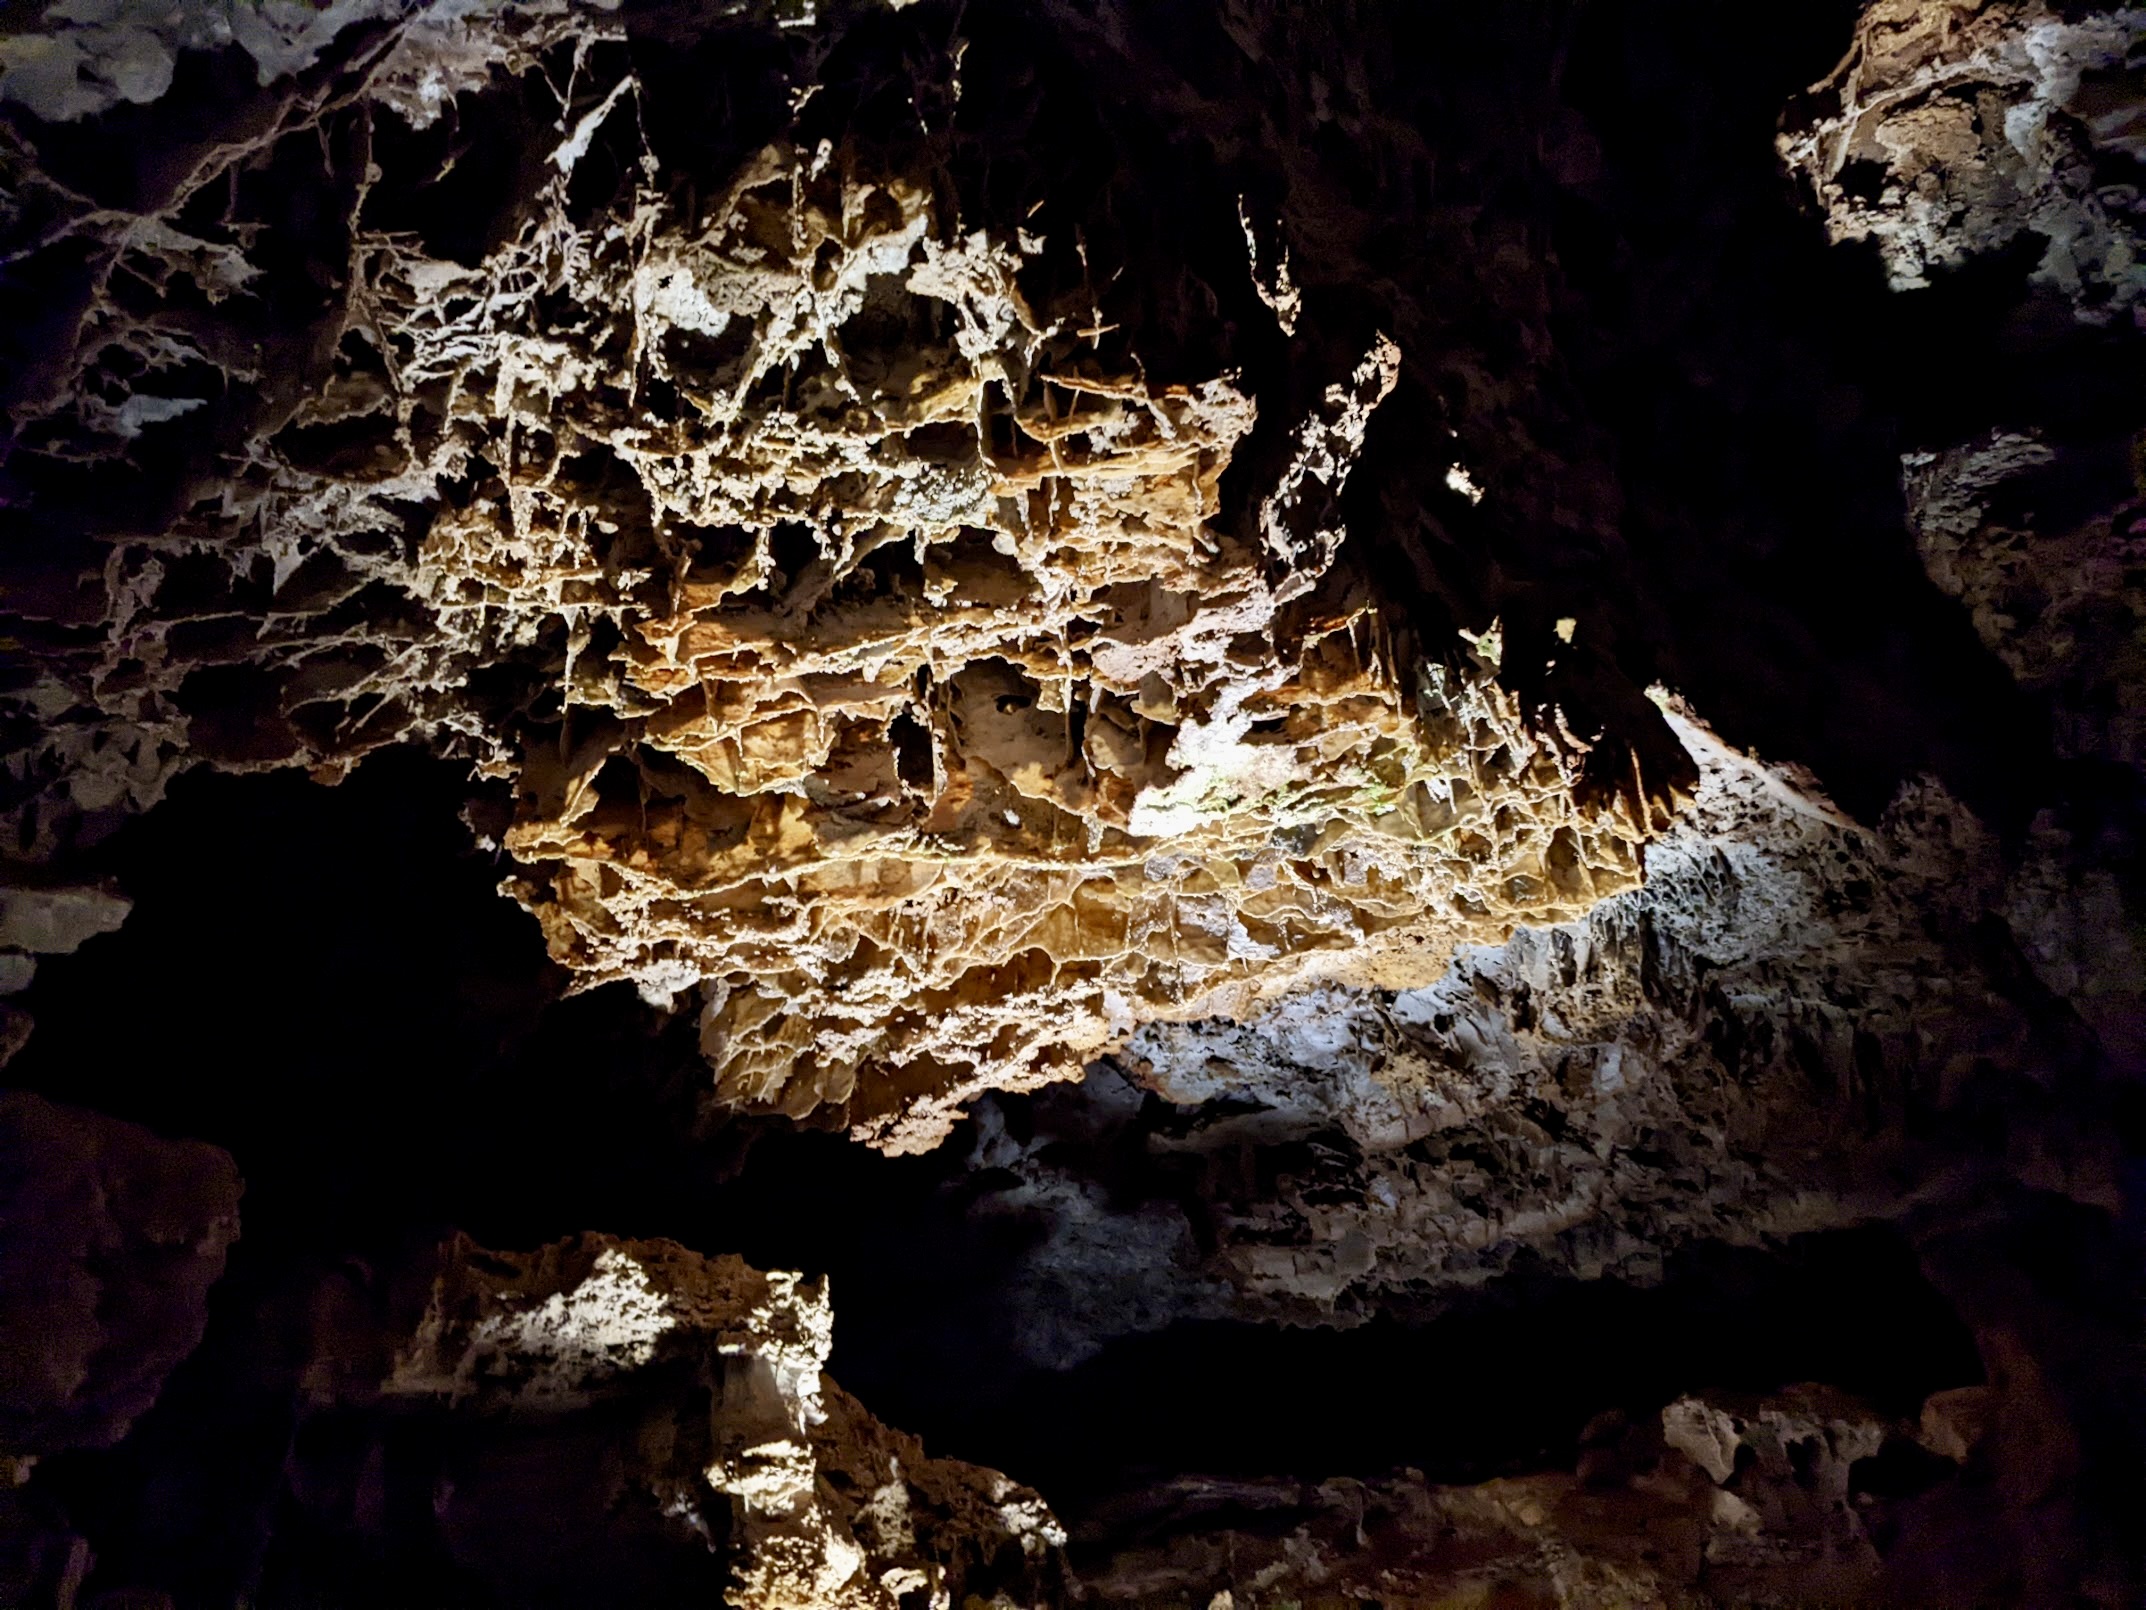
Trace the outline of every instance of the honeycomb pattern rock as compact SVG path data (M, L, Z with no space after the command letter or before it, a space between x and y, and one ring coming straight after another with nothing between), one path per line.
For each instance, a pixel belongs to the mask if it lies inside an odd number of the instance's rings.
M2032 966L2101 1015L2125 1016L2134 945L2113 899L2071 881L2055 848L2041 845L2009 878L1992 833L1936 786L1917 783L1873 826L1845 817L1804 774L1744 755L1665 699L1702 779L1687 813L1647 849L1648 881L1572 922L1463 952L1434 986L1398 993L1315 987L1240 1021L1148 1024L1078 1091L980 1103L970 1167L981 1213L1036 1226L1018 1261L1016 1348L1052 1368L1079 1363L1114 1335L1231 1316L1348 1325L1382 1313L1427 1313L1524 1270L1648 1285L1692 1245L1763 1245L1897 1214L1888 1190L1919 1204L1982 1188L1987 1158L1964 1165L1922 1145L1917 1132L1983 1100L1992 1055L2061 1066L2017 981ZM2098 1126L2021 1121L2007 1139L2007 1165L2040 1188L2111 1202L2113 1156ZM1991 913L2010 910L2024 954L1991 949Z
M40 694L58 716L39 759L78 812L147 803L180 764L308 765L327 780L376 747L415 739L463 756L515 795L499 837L520 870L509 883L581 986L632 979L652 1001L694 996L722 1103L834 1122L894 1151L934 1144L975 1093L1069 1077L1145 1021L1239 1013L1314 978L1401 988L1435 979L1455 947L1566 919L1636 882L1651 809L1642 786L1583 806L1575 796L1588 743L1500 687L1496 629L1440 658L1397 644L1366 583L1338 559L1348 472L1403 357L1380 336L1292 430L1270 486L1232 518L1218 488L1257 411L1233 378L1154 382L1084 293L1029 270L1045 239L960 228L928 165L907 172L835 144L761 149L715 194L656 182L631 70L600 75L603 15L546 57L553 12L508 8L475 58L557 106L491 246L453 251L396 222L397 195L427 178L402 151L462 102L413 78L408 37L344 92L350 141L323 181L353 187L345 293L290 378L245 371L264 393L228 465L162 529L115 543L95 638ZM115 374L221 372L219 311L256 280L242 200L213 220L205 196L237 172L235 155L192 174L175 213L131 220L109 240L111 280L32 434L92 454L209 406L178 383L111 403ZM316 148L330 113L311 101L289 113Z
M0 13L0 1048L25 1092L1 1097L0 1343L0 1603L850 1606L1481 1604L2144 1604L2139 1230L2146 1025L2146 395L2139 391L2146 10L2063 0L1876 0L1774 13L1763 49L1674 8L1301 6L1274 0L22 0ZM249 1241L221 1280L244 1168Z

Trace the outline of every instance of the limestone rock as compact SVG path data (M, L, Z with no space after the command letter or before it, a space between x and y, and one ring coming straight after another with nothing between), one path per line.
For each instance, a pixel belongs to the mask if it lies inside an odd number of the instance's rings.
M1588 741L1500 685L1496 629L1466 652L1397 635L1355 567L1338 562L1344 484L1403 355L1381 335L1294 425L1256 507L1225 511L1218 488L1257 411L1229 372L1163 383L1100 316L1079 240L961 224L937 165L861 139L769 144L718 175L663 174L648 139L623 22L599 4L417 9L355 55L341 45L275 103L258 138L210 150L156 209L114 216L19 176L64 237L99 255L70 352L22 387L17 439L65 463L128 459L213 421L219 456L51 600L67 647L40 659L22 829L42 850L155 799L178 767L305 765L327 779L386 743L427 743L510 785L511 887L580 984L632 979L652 1001L695 996L720 1101L837 1122L894 1151L933 1144L976 1093L1068 1077L1145 1022L1238 1013L1313 979L1400 988L1433 981L1456 947L1571 918L1637 881L1651 785L1578 797ZM270 281L260 242L285 238L247 174L260 161L294 164L348 203L334 234L334 289L271 359L244 332ZM421 194L452 167L429 128L534 96L539 119L490 159L521 164L482 231L428 212ZM307 59L359 11L345 7L261 60Z
M1962 1463L1984 1442L1991 1414L1991 1391L1980 1385L1946 1390L1932 1395L1923 1406L1917 1431L1918 1440L1934 1453Z
M1705 1395L1668 1404L1654 1426L1628 1426L1616 1415L1590 1431L1579 1474L1541 1474L1463 1486L1436 1486L1412 1470L1374 1479L1300 1483L1185 1479L1125 1499L1095 1526L1120 1541L1088 1580L1102 1603L1206 1603L1211 1609L1315 1602L1551 1604L1630 1607L1730 1607L1919 1602L1919 1583L1886 1579L1867 1525L1914 1509L1872 1495L1857 1465L1906 1442L1901 1429L1858 1401L1818 1388L1795 1388L1758 1400ZM1954 1480L1953 1467L1932 1459L1915 1477L1925 1489Z
M71 953L86 939L117 928L131 909L130 902L107 886L33 884L27 880L15 886L0 885L0 960L0 997L21 995L34 981L38 955ZM27 1040L34 1026L30 1013L12 1003L0 1002L0 1065L6 1065Z
M112 890L94 887L11 887L0 889L0 945L14 952L37 954L69 954L88 938L118 928L130 909L130 902Z
M556 1418L606 1402L632 1406L608 1453L676 1535L697 1536L729 1557L733 1581L727 1600L743 1610L892 1610L919 1595L929 1604L1055 1602L1063 1533L1038 1495L989 1470L926 1455L919 1441L883 1425L823 1375L834 1319L824 1283L754 1270L735 1257L703 1257L669 1241L625 1241L591 1234L524 1254L490 1252L458 1237L445 1251L427 1312L382 1387L386 1400L438 1400L460 1417Z
M2146 281L2140 257L2138 186L2101 180L2098 159L2135 160L2146 153L2146 97L2139 93L2135 72L2146 42L2146 9L2055 6L2040 0L1940 0L1879 0L1865 9L1849 52L1836 71L1792 108L1779 143L1784 159L1818 198L1835 241L1870 240L1878 247L1894 289L1916 288L1972 259L2039 235L2045 243L2035 275L2091 322L2131 318Z
M164 1140L133 1124L53 1103L24 1091L0 1092L0 1450L10 1457L110 1445L154 1402L167 1374L198 1345L206 1325L209 1289L223 1273L228 1248L238 1235L240 1181L229 1154L200 1142Z
M1785 16L1765 52L1658 7L1171 6L1136 0L33 0L0 18L0 1061L40 1013L103 1000L100 945L40 969L126 914L103 876L196 805L163 796L185 769L303 768L326 786L391 746L467 768L464 821L582 999L495 1057L524 993L475 955L436 994L486 1000L420 1054L468 1058L409 1117L439 1189L284 1225L161 1410L91 1459L29 1463L40 1447L113 1442L200 1329L228 1166L137 1210L134 1152L22 1106L26 1312L0 1457L0 1599L255 1602L972 1606L1097 1603L2138 1604L2138 1070L2146 1067L2139 340L2144 10L2055 0L1891 0ZM1270 1480L1182 1479L1097 1503L1066 1543L1038 1495L887 1429L831 1382L825 1289L654 1239L407 1258L449 1222L557 1230L549 1181L591 1149L574 1219L727 1234L736 1203L781 1205L750 1233L888 1271L854 1384L960 1372L919 1399L971 1428L1055 1372L1253 1344L1438 1343L1439 1327L1604 1280L1645 1311L1715 1271L1790 1266L1813 1233L1857 1224L1981 1352L1982 1386L1952 1359L1899 1390L1912 1424L1820 1388L1687 1395L1631 1423L1626 1392L1556 1471L1522 1412L1438 1484L1270 1441ZM969 1111L969 1156L894 1162L782 1132L799 1122L919 1150ZM280 1014L304 1036L413 1002L353 987ZM396 981L398 916L369 912L351 941ZM303 1119L268 1101L234 1127L266 1152ZM276 848L298 870L348 847L321 833ZM197 1535L173 1539L163 1494L200 1494ZM1380 1415L1378 1383L1340 1380L1343 1410ZM383 1177L329 1141L333 1180Z
M2146 740L2138 713L2146 707L2146 663L2131 627L2146 610L2146 591L2138 583L2146 544L2146 448L2127 442L2129 461L2110 465L2110 444L2048 439L2045 432L1996 431L1979 441L1940 452L1920 451L1905 456L1904 477L1910 526L1930 577L1969 611L1979 634L2024 686L2051 697L2059 709L2058 742L2067 755L2097 755L2146 768Z
M979 1198L978 1212L1036 1220L1043 1235L1023 1257L1026 1333L1039 1358L1069 1363L1116 1335L1194 1318L1269 1316L1348 1324L1380 1312L1434 1310L1442 1294L1485 1285L1521 1265L1584 1277L1652 1281L1667 1254L1700 1240L1750 1245L1899 1212L1900 1180L1931 1194L1970 1188L1977 1166L1913 1138L1987 1096L1990 1057L2039 1068L2049 1056L2031 998L2022 1002L1989 926L2018 896L1992 836L1937 788L1916 786L1873 828L1842 817L1806 779L1733 750L1673 705L1670 710L1703 776L1690 812L1647 851L1648 882L1574 922L1463 953L1431 988L1394 994L1328 988L1299 995L1244 1023L1153 1024L1075 1101L1014 1120L987 1105L970 1167L1003 1183ZM2009 1159L2022 1178L2104 1204L2116 1194L2106 1136L2021 1123ZM1192 1181L1146 1193L1092 1161L1130 1155ZM2087 951L2106 930L2051 924Z

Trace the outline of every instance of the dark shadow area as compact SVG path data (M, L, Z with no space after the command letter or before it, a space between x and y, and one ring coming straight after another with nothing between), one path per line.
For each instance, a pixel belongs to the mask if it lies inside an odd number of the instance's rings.
M1350 548L1393 617L1433 648L1502 619L1506 679L1529 705L1555 700L1583 733L1606 732L1619 776L1627 746L1661 779L1683 763L1636 692L1657 680L1687 695L1731 741L1812 768L1849 810L1875 817L1907 776L1932 771L1994 823L2021 827L2047 777L2048 720L1924 573L1904 524L1899 454L2035 413L2026 396L2146 418L2120 385L2136 338L2075 331L2052 344L2027 248L1904 295L1891 291L1870 251L1832 247L1772 147L1783 106L1836 64L1858 7L1843 0L1768 19L1763 50L1691 2L1375 8L1248 21L1196 3L1082 5L1040 0L1031 31L1057 39L1082 80L1118 86L1083 109L1108 149L1169 152L1114 177L1104 203L1111 245L1136 266L1106 302L1113 317L1170 328L1152 284L1198 285L1174 310L1200 306L1252 356L1263 428L1232 468L1233 512L1256 497L1283 428L1383 330L1402 347L1403 382L1379 411L1348 493ZM1239 195L1287 241L1306 316L1272 373L1232 214ZM976 55L994 84L1052 81L1011 24L978 28ZM1484 492L1473 506L1443 481L1458 460ZM1579 626L1569 645L1552 634L1560 617Z
M587 1229L660 1236L850 1279L871 1290L882 1249L854 1259L841 1249L880 1220L957 1213L936 1203L943 1162L883 1157L838 1135L704 1119L700 1104L711 1083L690 1011L670 1016L646 1006L626 984L568 996L533 920L498 889L508 865L476 847L457 813L469 790L464 768L397 749L371 758L338 787L322 787L291 771L239 778L197 771L179 780L160 809L127 825L110 844L109 866L136 904L124 927L46 963L25 1001L40 1027L8 1072L13 1085L231 1150L247 1183L239 1266L306 1254L384 1256L416 1237L462 1228L487 1245L528 1246Z
M883 1408L951 1454L1021 1473L1069 1517L1112 1495L1191 1472L1223 1478L1373 1476L1408 1466L1443 1484L1570 1467L1587 1421L1611 1408L1645 1419L1678 1394L1706 1389L1754 1394L1809 1380L1841 1386L1890 1414L1911 1416L1928 1392L1977 1381L1982 1371L1968 1330L1918 1273L1913 1255L1887 1231L1849 1231L1801 1237L1774 1251L1702 1247L1671 1257L1659 1286L1514 1276L1425 1325L1380 1318L1348 1330L1196 1322L1117 1342L1075 1369L1018 1380L1002 1397L975 1390L948 1395L945 1381L913 1379L882 1388Z
M504 868L474 849L456 812L466 789L458 769L398 751L369 761L342 788L322 788L291 771L244 779L196 773L181 779L162 808L125 828L110 845L111 868L136 905L125 927L42 969L28 1002L41 1027L9 1075L40 1093L227 1147L247 1178L247 1243L264 1254L278 1242L362 1251L383 1235L479 1213L497 1230L578 1227L582 1209L630 1181L670 1117L673 1131L690 1124L690 1102L645 1082L659 1028L628 991L565 1000L534 923L496 890Z

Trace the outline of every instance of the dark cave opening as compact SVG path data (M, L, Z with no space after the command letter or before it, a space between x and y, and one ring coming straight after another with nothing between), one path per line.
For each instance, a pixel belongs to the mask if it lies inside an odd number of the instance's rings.
M1071 1370L1025 1374L994 1394L910 1376L878 1387L885 1413L929 1435L937 1449L1022 1474L1075 1521L1097 1502L1188 1471L1221 1478L1371 1476L1410 1467L1441 1483L1470 1483L1542 1469L1571 1469L1582 1431L1595 1416L1617 1410L1643 1421L1682 1393L1706 1390L1757 1394L1812 1380L1840 1386L1891 1414L1911 1416L1930 1392L1978 1382L1982 1369L1971 1336L1895 1235L1878 1229L1808 1235L1768 1249L1702 1246L1670 1256L1659 1285L1517 1276L1424 1322L1382 1316L1348 1330L1197 1321L1118 1341Z

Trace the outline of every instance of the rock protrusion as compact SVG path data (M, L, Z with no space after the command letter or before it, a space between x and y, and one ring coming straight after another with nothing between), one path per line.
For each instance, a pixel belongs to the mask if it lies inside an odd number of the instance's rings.
M229 1154L201 1142L163 1139L134 1124L55 1103L20 1090L0 1092L0 1456L17 1457L112 1445L155 1401L167 1374L200 1343L208 1320L208 1296L239 1233L240 1176Z
M919 1593L932 1605L1050 1603L1059 1590L1062 1532L1039 1496L991 1470L927 1456L918 1440L883 1425L823 1374L834 1318L824 1283L752 1268L736 1257L703 1257L675 1243L587 1235L525 1253L493 1253L459 1237L445 1249L428 1309L383 1386L386 1399L438 1402L457 1418L556 1419L607 1407L604 1457L640 1505L678 1537L697 1537L729 1558L729 1603L747 1610L895 1610Z

